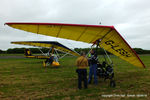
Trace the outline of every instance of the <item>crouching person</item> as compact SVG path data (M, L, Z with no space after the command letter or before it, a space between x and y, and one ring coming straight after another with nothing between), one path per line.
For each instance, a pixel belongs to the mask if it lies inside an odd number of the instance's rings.
M82 52L80 57L78 58L77 58L76 62L77 68L76 72L78 73L78 88L81 89L82 87L82 81L84 81L84 88L87 88L87 73L88 61L86 57L85 58L85 54L86 53Z

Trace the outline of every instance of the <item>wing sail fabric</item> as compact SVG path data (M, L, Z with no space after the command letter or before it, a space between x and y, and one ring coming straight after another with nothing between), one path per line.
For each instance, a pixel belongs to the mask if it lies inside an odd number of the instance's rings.
M12 27L18 29L30 32L44 35L61 38L84 42L88 43L92 43L99 39L101 39L101 46L106 50L110 52L124 60L136 66L141 67L145 67L145 66L138 56L134 51L122 37L113 26L92 25L71 24L50 23L49 23L6 23L7 25Z

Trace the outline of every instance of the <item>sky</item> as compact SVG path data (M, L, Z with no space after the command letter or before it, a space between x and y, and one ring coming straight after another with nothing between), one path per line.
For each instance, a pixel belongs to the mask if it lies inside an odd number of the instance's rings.
M29 22L52 23L63 23L76 24L80 24L99 25L100 22L102 24L100 25L114 26L128 43L132 48L140 48L150 50L150 45L149 47L150 41L150 8L149 3L150 5L150 0L0 0L0 49L2 50L6 50L9 48L29 47L25 46L10 44L11 41L57 41L62 43L66 46L68 46L72 48L90 47L92 45L81 42L78 42L74 41L61 39L48 36L39 35L19 30L15 29L12 28L6 25L3 25L7 22Z

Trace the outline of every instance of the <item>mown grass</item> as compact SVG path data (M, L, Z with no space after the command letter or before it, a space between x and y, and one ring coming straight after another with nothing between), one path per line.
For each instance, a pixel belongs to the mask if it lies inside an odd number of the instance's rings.
M23 56L25 54L0 54L0 56Z
M114 67L115 75L115 79L117 86L114 88L109 87L109 81L104 82L103 79L99 79L99 83L98 85L90 84L87 89L78 90L77 87L77 75L75 71L76 68L75 63L76 58L74 57L64 57L66 58L60 60L61 66L60 68L51 68L53 67L43 68L42 66L42 62L43 60L38 59L14 58L0 59L0 100L3 99L13 100L28 99L33 99L56 100L54 99L62 100L60 99L69 100L73 100L71 99L79 100L90 99L88 100L107 99L115 100L126 99L132 100L139 99L150 99L150 65L150 55L140 55L141 58L145 64L147 68L145 69L136 67L129 64L122 60L117 57L113 56L111 57L115 65ZM143 94L148 96L146 97L136 97L138 96L131 97L127 97L127 95L138 95L139 94ZM126 95L125 97L118 96L106 97L102 97L105 95Z

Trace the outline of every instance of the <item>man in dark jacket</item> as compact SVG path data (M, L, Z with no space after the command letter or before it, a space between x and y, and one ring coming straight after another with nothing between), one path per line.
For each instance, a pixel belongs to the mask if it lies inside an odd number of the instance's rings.
M93 74L94 74L94 83L97 84L98 83L97 78L97 65L98 59L97 54L93 51L95 50L91 50L90 52L89 63L90 68L89 75L88 83L90 84L91 83Z

